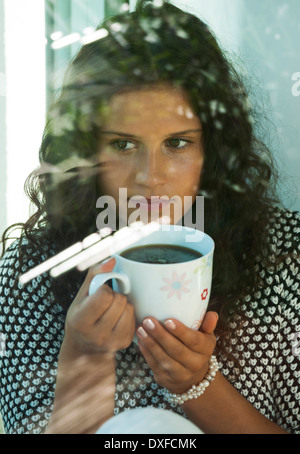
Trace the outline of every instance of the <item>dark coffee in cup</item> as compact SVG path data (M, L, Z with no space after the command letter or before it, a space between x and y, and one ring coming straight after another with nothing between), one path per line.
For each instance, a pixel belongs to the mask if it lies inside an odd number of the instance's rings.
M122 252L120 255L125 258L132 261L150 264L171 264L188 262L202 257L201 253L192 249L181 246L164 244L152 244L148 245L140 246L128 249Z

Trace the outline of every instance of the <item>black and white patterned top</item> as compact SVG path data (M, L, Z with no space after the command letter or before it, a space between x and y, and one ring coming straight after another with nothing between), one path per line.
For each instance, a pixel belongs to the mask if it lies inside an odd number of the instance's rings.
M256 408L265 416L292 433L300 433L300 388L299 384L300 368L300 349L299 246L300 218L297 213L275 210L269 227L270 237L275 258L277 254L290 253L275 272L262 268L261 260L257 260L257 271L265 284L263 289L242 299L241 314L234 316L231 322L231 343L227 352L218 357L222 373L233 386ZM43 248L43 253L27 246L28 263L20 269L17 241L7 251L0 264L0 407L6 433L43 433L50 417L54 396L58 356L63 338L66 312L55 299L52 289L52 281L47 274L38 277L22 288L17 281L18 276L47 258L52 252ZM129 408L140 406L152 406L171 409L182 414L181 408L170 406L164 399L161 387L155 383L152 373L136 346L133 342L129 348L117 353L116 370L115 414ZM239 362L239 374L232 356Z

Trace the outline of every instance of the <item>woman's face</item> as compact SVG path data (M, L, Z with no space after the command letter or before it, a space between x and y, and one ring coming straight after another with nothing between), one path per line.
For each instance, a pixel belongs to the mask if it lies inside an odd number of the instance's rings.
M101 172L100 181L103 194L114 198L118 212L124 217L127 223L131 214L139 212L143 221L147 214L149 222L162 215L170 214L171 224L176 224L191 207L194 202L198 192L203 161L203 156L201 124L199 118L194 114L185 94L170 87L155 87L155 88L128 92L115 95L110 103L108 116L103 126L99 148L99 160ZM122 204L126 203L128 207L120 206L120 188L122 188ZM166 200L159 203L158 197L162 197ZM173 197L174 201L170 202Z

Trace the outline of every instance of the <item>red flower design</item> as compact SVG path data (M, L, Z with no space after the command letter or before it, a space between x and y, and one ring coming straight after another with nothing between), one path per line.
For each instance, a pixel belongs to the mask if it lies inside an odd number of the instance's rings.
M202 292L201 297L201 298L203 301L206 300L207 296L208 298L208 289L206 289Z

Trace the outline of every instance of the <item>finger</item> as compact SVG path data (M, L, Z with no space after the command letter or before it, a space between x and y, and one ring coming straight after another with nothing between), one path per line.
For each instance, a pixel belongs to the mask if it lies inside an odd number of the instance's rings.
M178 339L191 350L197 353L208 355L212 354L215 347L215 336L211 333L205 333L200 331L196 331L188 327L182 323L177 320L173 319L169 319L164 322L164 325L170 333Z
M139 330L137 331L138 337L138 344L141 351L146 361L151 369L155 375L162 372L167 375L174 374L174 371L181 372L185 372L184 366L183 366L168 355L161 345L144 330L144 334Z
M198 381L203 377L207 370L207 365L208 361L200 355L190 351L184 358L186 363L183 364L169 355L156 340L149 335L145 338L141 335L139 335L139 347L145 359L152 370L155 381L173 392L180 393L185 392L190 386ZM176 339L177 343L181 342Z
M130 345L133 340L135 333L135 329L136 325L135 320L134 310L133 306L128 302L125 308L117 322L114 327L113 330L114 337L118 343L118 350L126 348Z
M88 329L95 324L101 317L109 308L113 302L113 291L108 285L103 285L98 289L96 293L90 296L87 296L82 299L77 301L77 303L72 305L69 310L72 314L73 321L77 322L81 327L85 327Z
M118 293L111 290L112 294L112 298L111 303L106 310L102 312L96 323L97 327L101 330L101 329L106 330L113 330L117 324L122 315L125 310L128 303L126 296Z
M138 334L138 345L140 349L140 350L149 366L153 372L159 369L160 368L164 368L164 361L161 359L159 359L154 356L150 345L147 345L145 338L144 338Z
M196 349L193 351L179 339L173 335L167 330L156 319L148 318L143 321L143 326L139 327L137 331L145 344L149 349L154 357L158 359L161 363L167 356L168 360L168 365L170 365L170 361L171 359L182 366L191 370L198 369L198 364L200 360L200 355Z
M84 281L75 299L79 302L85 297L89 294L89 289L92 279L98 274L110 272L114 269L116 262L115 258L111 258L95 265L90 268Z
M209 311L211 312L207 312L204 318L200 327L200 331L207 334L212 334L215 330L218 320L218 314L215 312Z
M95 330L95 335L99 342L99 339L113 339L118 345L119 349L129 345L133 339L135 330L135 319L133 306L127 302L127 298L125 296L115 292L113 292L113 298L112 302L105 312L103 313L94 326Z

